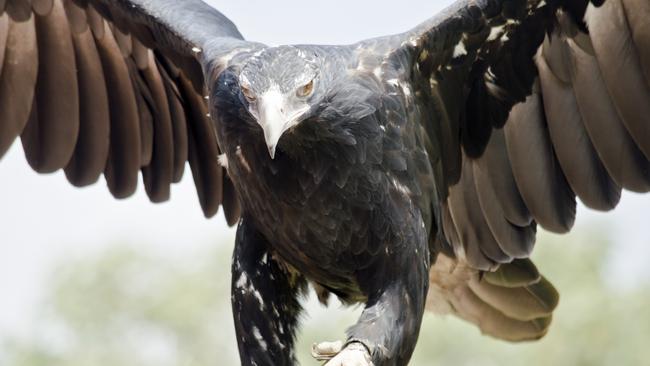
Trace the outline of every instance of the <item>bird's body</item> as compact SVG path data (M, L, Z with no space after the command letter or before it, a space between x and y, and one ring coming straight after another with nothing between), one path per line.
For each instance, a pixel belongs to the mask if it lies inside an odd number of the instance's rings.
M228 171L241 197L241 202L248 217L270 242L276 255L310 279L331 290L345 300L363 300L366 295L359 289L358 278L362 270L370 270L385 256L390 256L410 243L402 243L401 233L410 209L417 209L429 231L431 227L431 195L423 192L432 190L431 168L422 146L418 144L405 148L403 139L416 140L414 123L404 112L405 106L397 94L390 95L378 75L359 66L352 51L338 47L330 51L323 47L300 48L286 47L266 52L276 57L280 51L292 54L318 52L320 58L337 57L336 62L321 62L337 66L335 83L346 84L346 90L324 96L322 102L309 112L310 116L290 131L291 138L280 139L274 159L269 158L262 134L253 119L241 120L239 113L228 115L226 105L237 104L227 98L239 98L231 86L217 90L212 98L220 120L217 136L228 158ZM388 236L400 242L389 244ZM389 109L391 118L387 121L384 116ZM393 162L386 170L385 161Z
M344 346L316 345L312 353L332 366L405 366L416 344L425 305L475 323L487 334L514 341L537 339L547 332L559 295L528 259L534 244L537 224L556 232L568 232L574 220L576 195L593 209L613 209L623 188L641 192L650 191L650 32L650 7L642 0L578 0L462 1L406 33L340 46L303 45L271 47L246 41L228 18L197 0L45 0L37 2L18 0L0 4L0 51L6 52L0 75L0 155L19 134L30 165L40 173L63 169L73 185L93 184L103 172L112 195L127 198L137 187L139 170L152 202L167 200L170 184L181 178L185 161L189 161L202 208L209 217L222 206L229 224L239 223L232 265L232 305L242 365L289 365L295 362L293 347L300 311L299 298L310 281L324 303L331 292L345 302L366 304L358 322L348 329ZM59 97L67 103L51 103Z

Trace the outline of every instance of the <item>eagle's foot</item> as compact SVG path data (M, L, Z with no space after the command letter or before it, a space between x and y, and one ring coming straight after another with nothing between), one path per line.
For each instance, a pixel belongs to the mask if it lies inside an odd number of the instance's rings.
M311 353L313 357L320 361L329 361L323 366L373 366L368 350L364 345L358 342L352 342L343 348L343 344L340 340L335 342L323 342L313 345Z

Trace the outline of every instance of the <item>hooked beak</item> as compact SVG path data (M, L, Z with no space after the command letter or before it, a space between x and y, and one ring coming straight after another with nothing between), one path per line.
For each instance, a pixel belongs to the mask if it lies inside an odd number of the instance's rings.
M286 115L284 106L285 104L284 98L279 91L269 91L260 98L259 105L259 115L258 122L263 130L265 140L271 159L274 159L277 144L283 133L295 124L295 119Z

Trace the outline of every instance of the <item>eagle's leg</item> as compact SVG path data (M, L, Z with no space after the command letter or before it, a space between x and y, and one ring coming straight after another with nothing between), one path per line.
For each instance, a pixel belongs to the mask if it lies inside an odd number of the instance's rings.
M243 219L238 228L232 266L232 306L240 356L242 365L272 366L277 365L292 365L296 363L293 350L295 333L301 308L297 296L306 288L305 280L300 276L289 272L274 259L269 254L267 241Z
M360 275L360 284L370 296L357 323L348 330L347 347L326 365L332 366L365 365L358 361L359 345L363 345L370 356L373 366L402 366L407 364L416 345L425 306L428 289L429 253L427 242L427 235L419 217L416 213L403 231L404 235L398 244L389 245L376 265ZM348 356L352 361L336 360ZM350 355L357 353L356 359Z

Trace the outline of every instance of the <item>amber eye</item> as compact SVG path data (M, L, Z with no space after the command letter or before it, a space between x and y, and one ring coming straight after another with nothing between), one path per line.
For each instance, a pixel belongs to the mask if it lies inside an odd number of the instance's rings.
M297 90L297 96L300 97L306 97L312 94L314 86L314 82L313 78L310 82L301 87Z
M249 86L245 85L241 85L240 88L242 93L246 99L250 102L252 102L256 100L256 96L254 94L251 90Z

